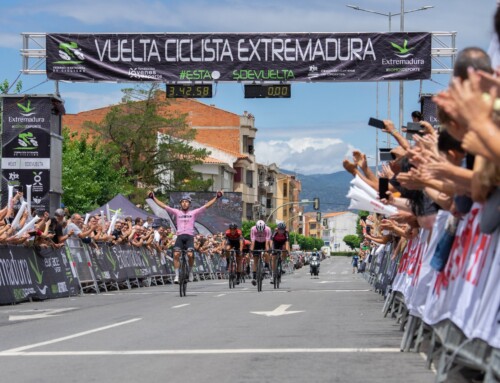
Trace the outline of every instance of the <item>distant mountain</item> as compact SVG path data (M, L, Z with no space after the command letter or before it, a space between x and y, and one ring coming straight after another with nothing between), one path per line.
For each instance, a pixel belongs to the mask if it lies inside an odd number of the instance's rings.
M301 181L302 186L302 190L300 195L300 199L306 199L311 200L318 196L320 200L320 210L323 212L329 212L346 211L351 201L345 197L348 192L350 185L350 181L354 178L347 171L343 171L327 174L322 174L306 175L287 170L281 169L280 171L286 174L295 175L297 179ZM304 205L304 212L313 211L312 205Z

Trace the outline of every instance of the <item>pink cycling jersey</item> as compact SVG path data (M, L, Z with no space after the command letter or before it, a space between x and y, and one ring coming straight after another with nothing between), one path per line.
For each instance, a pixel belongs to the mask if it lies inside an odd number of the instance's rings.
M257 231L256 227L254 225L251 229L250 236L252 242L265 242L270 240L271 236L271 232L270 227L266 226L264 231Z
M176 232L177 235L187 234L191 235L195 235L195 223L197 216L204 212L207 208L204 206L193 210L189 210L186 212L166 206L165 209L167 212L173 214L176 218L177 231Z

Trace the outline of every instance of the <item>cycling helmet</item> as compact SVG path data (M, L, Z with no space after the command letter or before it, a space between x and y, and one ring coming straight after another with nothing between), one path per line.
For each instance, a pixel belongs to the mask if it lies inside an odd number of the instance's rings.
M317 251L316 247L315 249L314 247L313 251Z
M229 225L229 229L233 230L236 229L238 228L236 227L238 227L236 223L232 223Z
M188 201L190 203L192 202L191 198L188 194L184 194L181 198L179 202L182 202L184 200Z
M278 222L277 228L281 230L286 230L286 224L284 222L280 222L279 224Z
M265 226L266 226L264 221L262 220L258 220L256 223L256 227L257 231L263 231L265 230Z

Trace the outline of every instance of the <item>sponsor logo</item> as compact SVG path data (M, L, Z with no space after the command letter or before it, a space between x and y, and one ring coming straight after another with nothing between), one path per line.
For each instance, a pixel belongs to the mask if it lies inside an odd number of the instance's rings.
M20 114L26 117L28 117L34 114L35 107L31 107L31 100L27 100L26 104L18 103L17 104L18 108L23 112L20 112Z
M32 199L34 203L38 205L41 204L42 200L42 198L40 197L33 197Z
M25 133L20 133L18 136L18 141L19 147L13 148L16 150L24 150L28 151L35 150L38 148L38 143L36 139L36 136L31 132L23 132Z
M19 180L19 174L15 172L12 172L8 174L8 180L10 181Z
M129 68L129 70L128 74L131 79L142 79L161 80L163 75L156 73L156 68L144 68L138 67L136 68Z
M407 58L414 55L413 54L408 52L414 48L408 48L408 40L405 39L402 47L397 44L393 42L390 42L391 46L399 53L395 53L395 55L401 58Z
M422 70L421 66L425 65L425 61L426 60L412 57L414 54L409 52L415 48L411 47L408 47L408 40L404 39L402 46L399 45L393 42L389 42L394 49L394 53L397 58L391 59L382 58L382 66L392 66L384 70L387 72L419 72Z
M54 62L55 64L70 65L81 64L85 59L84 55L76 42L70 42L68 43L59 43L59 49L58 53L62 61L58 61Z

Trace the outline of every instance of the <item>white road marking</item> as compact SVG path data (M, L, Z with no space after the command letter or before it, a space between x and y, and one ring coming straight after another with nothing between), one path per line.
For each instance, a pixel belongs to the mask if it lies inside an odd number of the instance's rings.
M220 294L218 295L214 296L216 297L221 297L227 295L225 294Z
M189 304L179 304L181 305L172 306L172 308L179 308L191 305Z
M10 353L15 353L23 351L29 349L33 348L52 344L72 339L83 336L102 331L106 330L123 325L132 323L140 320L143 318L136 318L122 322L119 322L114 324L94 329L55 339L43 342L37 343L7 350L3 352Z
M360 289L356 290L346 289L326 289L324 290L310 290L309 292L317 293L320 292L365 292L372 291L369 289Z
M352 281L344 281L346 280L339 281L335 281L331 280L329 281L325 281L315 282L319 284L334 283L349 283Z
M340 273L343 275L348 274L348 271L345 271L345 270Z
M213 285L225 285L229 283L227 282L216 282L218 283L213 283Z
M271 311L255 312L251 312L252 314L263 315L268 317L272 317L285 315L299 313L304 312L302 311L285 311L292 305L279 305L275 310Z
M29 310L32 312L36 312L36 314L28 315L10 315L9 317L9 321L16 321L27 320L40 319L51 318L49 317L59 316L59 314L64 312L67 311L75 310L77 308L65 308L61 309L57 309L37 310Z
M268 354L281 353L285 354L296 353L322 353L326 354L331 353L400 353L400 348L280 348L275 349L204 349L182 350L133 350L125 351L121 350L87 351L53 351L41 352L37 351L31 352L18 352L11 350L0 352L0 356L80 356L133 355L190 355L245 354Z

